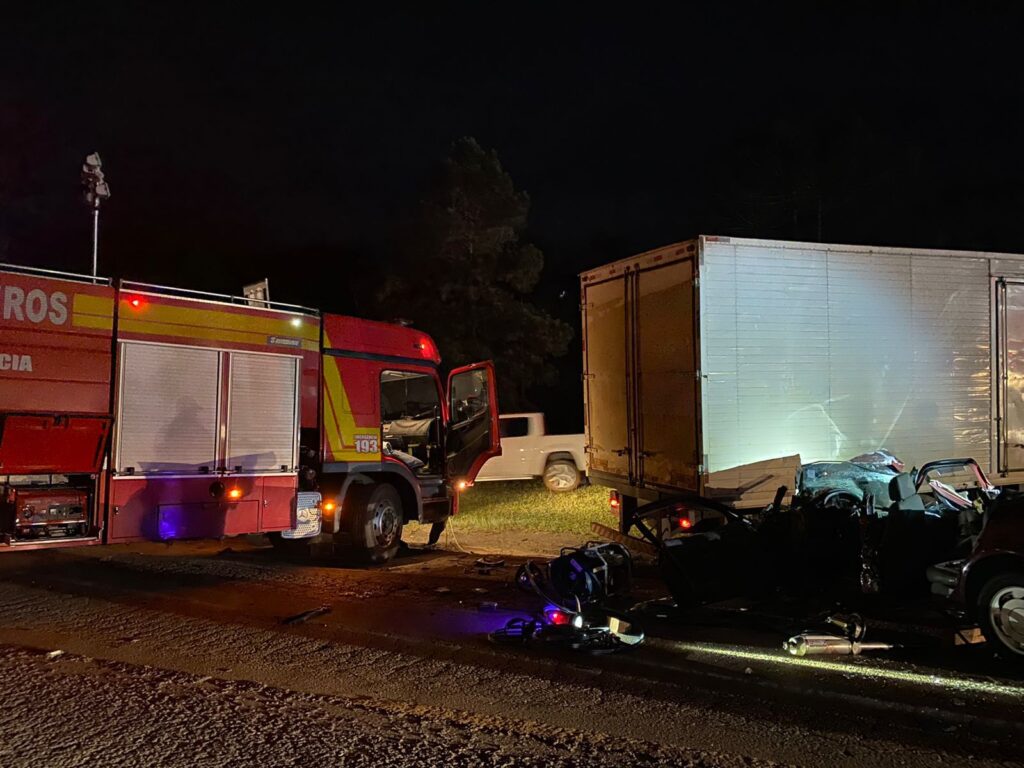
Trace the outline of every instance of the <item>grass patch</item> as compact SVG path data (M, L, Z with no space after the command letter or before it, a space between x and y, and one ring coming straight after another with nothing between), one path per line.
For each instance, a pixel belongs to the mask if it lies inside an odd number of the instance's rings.
M456 524L459 531L483 531L494 532L517 531L568 533L584 536L590 536L590 523L595 520L615 527L618 522L608 506L608 489L597 486L582 487L573 492L555 493L548 491L541 481L511 481L507 482L486 482L475 485L462 493Z

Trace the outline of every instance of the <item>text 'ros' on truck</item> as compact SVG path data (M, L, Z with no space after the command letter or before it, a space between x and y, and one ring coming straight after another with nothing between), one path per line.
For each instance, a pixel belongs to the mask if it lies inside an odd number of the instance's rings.
M453 370L446 391L438 373L440 358L431 338L415 329L317 312L299 307L123 281L116 282L30 268L2 266L0 280L0 550L265 533L282 546L336 548L378 563L395 554L405 522L443 523L457 508L457 486L472 481L484 462L500 451L494 376L490 362Z

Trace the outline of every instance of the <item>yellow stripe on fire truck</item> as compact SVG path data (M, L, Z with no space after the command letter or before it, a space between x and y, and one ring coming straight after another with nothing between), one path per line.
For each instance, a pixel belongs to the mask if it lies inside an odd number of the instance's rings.
M299 339L301 350L319 351L319 324L317 319L297 317L286 319L146 302L139 309L126 299L121 299L119 329L127 333L143 334L238 343L265 345L268 337Z
M329 447L333 460L338 462L355 461L381 461L380 424L365 426L357 425L344 385L338 363L338 358L324 354L321 359L324 379L323 420ZM325 346L331 348L330 339L325 335Z

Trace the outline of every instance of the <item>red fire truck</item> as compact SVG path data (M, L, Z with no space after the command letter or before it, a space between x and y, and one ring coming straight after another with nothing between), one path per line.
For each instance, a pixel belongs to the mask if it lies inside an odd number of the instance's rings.
M380 563L398 549L403 525L412 520L440 525L456 510L459 486L471 483L483 462L500 451L494 376L489 362L452 371L446 395L438 374L440 358L431 337L406 327L320 313L305 308L135 283L86 277L4 265L0 269L0 550L267 533L279 547L332 547Z

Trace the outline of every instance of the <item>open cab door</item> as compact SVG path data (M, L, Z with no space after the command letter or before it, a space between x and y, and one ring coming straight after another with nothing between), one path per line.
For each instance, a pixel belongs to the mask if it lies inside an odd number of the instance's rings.
M448 421L446 433L446 477L451 480L472 483L482 466L488 459L501 454L498 407L493 363L487 361L454 369L449 375L447 392L448 408Z

